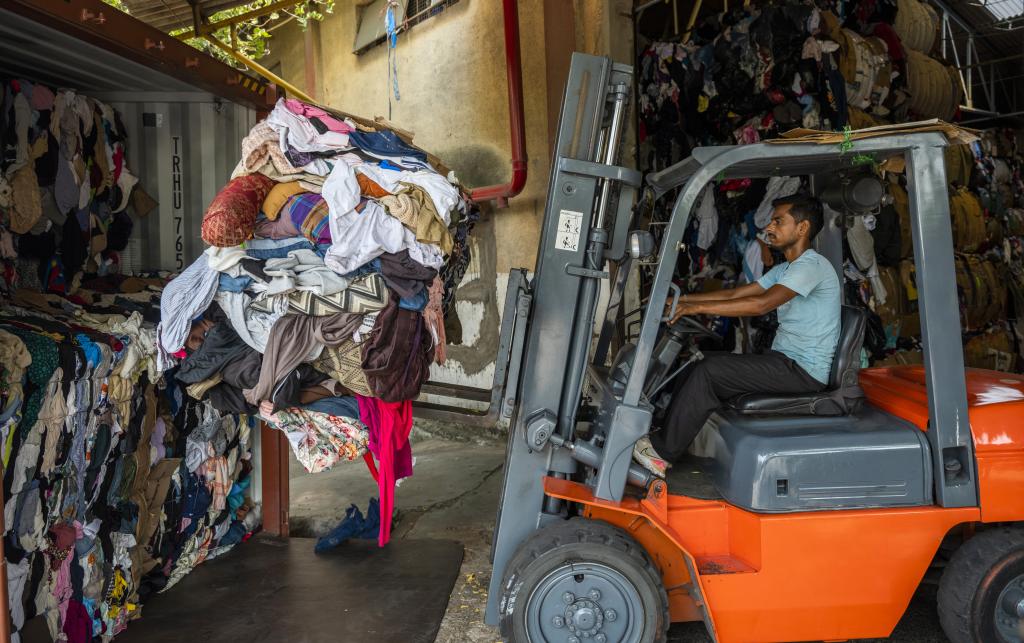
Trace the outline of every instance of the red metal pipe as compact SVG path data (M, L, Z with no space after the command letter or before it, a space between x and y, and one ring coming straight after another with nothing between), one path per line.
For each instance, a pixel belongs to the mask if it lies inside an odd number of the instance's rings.
M526 152L521 53L518 12L518 0L503 0L503 15L510 121L512 178L508 183L477 188L470 191L470 197L475 201L497 200L500 207L507 206L507 199L518 195L524 187L527 179L527 152Z

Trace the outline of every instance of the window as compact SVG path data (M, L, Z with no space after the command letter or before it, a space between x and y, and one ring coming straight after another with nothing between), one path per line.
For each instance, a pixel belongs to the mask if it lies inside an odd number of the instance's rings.
M385 10L388 5L388 0L374 0L362 8L359 16L360 21L353 49L355 53L360 54L378 44L383 43L386 37L384 22ZM400 33L431 17L439 14L452 5L456 4L460 0L398 0L395 19Z
M999 21L1002 21L1021 16L1024 12L1024 0L978 0L979 4L983 7Z

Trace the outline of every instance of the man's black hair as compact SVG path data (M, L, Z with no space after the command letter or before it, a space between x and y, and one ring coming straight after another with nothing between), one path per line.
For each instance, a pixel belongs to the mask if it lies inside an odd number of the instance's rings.
M811 196L800 194L775 199L772 203L773 208L785 205L790 205L789 213L798 225L801 221L808 221L810 225L809 240L813 240L823 227L824 221L822 204L820 200Z

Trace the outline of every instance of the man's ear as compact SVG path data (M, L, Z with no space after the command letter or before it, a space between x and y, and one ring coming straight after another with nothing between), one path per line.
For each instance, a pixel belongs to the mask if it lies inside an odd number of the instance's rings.
M810 221L805 219L801 221L797 224L798 230L798 235L810 237L810 231L811 225Z

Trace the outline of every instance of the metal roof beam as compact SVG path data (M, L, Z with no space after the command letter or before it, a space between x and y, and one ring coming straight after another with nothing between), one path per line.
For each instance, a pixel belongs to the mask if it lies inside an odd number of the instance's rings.
M246 21L268 15L277 11L302 4L302 0L281 0L262 8L229 18L212 23L205 23L199 26L199 35L206 35L226 26L233 26ZM195 27L180 34L176 34L176 37L183 40L195 37L197 32Z

